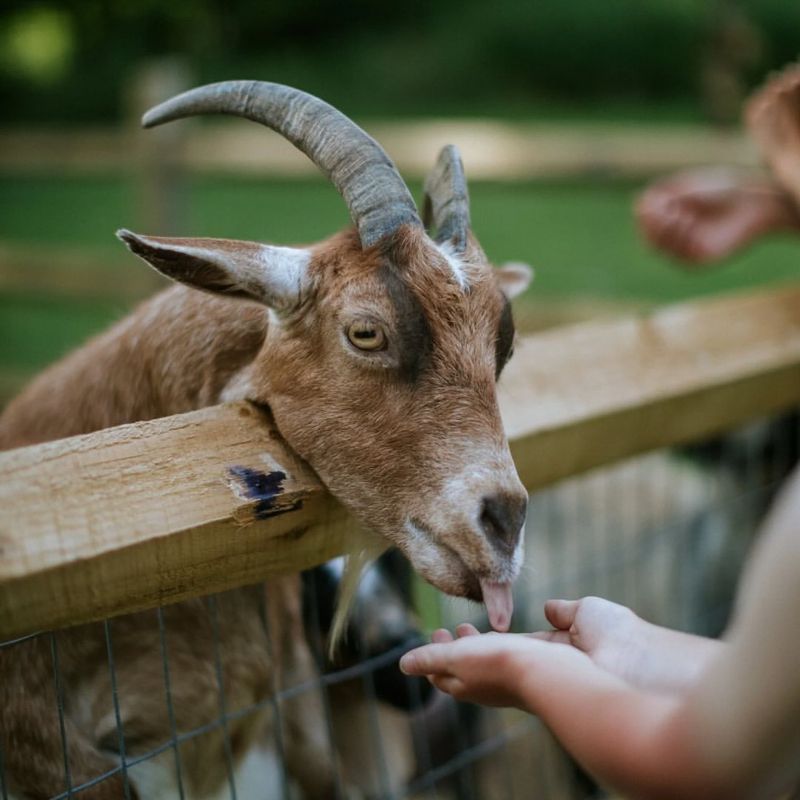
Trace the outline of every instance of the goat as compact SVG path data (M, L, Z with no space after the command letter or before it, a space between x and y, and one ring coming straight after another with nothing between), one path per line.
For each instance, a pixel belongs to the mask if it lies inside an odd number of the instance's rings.
M122 230L117 234L132 252L177 283L35 379L0 416L0 450L190 410L228 400L247 400L269 408L282 435L361 522L401 549L421 575L444 592L485 602L494 628L507 630L512 610L511 586L521 564L521 539L527 496L513 465L498 411L495 383L512 352L514 331L509 299L527 287L531 272L517 265L493 270L471 230L466 182L457 150L445 147L427 182L423 221L393 162L376 142L344 115L319 99L290 87L254 81L234 81L197 88L167 101L144 115L145 127L196 114L233 114L264 124L290 140L328 176L345 200L355 226L307 248L287 247L232 240L146 236ZM41 639L0 651L0 742L14 790L32 798L60 792L64 761L49 677L50 652ZM236 671L239 690L249 697L261 696L286 675L306 674L312 666L310 654L300 641L299 582L287 577L276 594L289 611L272 627L272 638L282 643L271 663ZM105 658L96 625L58 633L65 696L85 697L95 674L107 699L112 689L96 667ZM296 722L286 739L289 770L311 796L332 796L332 774L321 767L312 774L304 765L324 762L325 747L313 725ZM110 764L100 750L102 736L82 723L80 702L65 704L73 785L93 777ZM231 594L230 610L221 609L220 629L228 624L234 640L253 643L247 632L260 620L258 592ZM168 641L189 641L196 601L169 609ZM131 647L145 638L146 615L133 615L121 626ZM86 798L120 797L122 789L118 776L83 792ZM129 703L121 709L128 730L137 721L136 682L131 677ZM310 708L293 715L298 721L318 712L311 699ZM243 729L236 740L248 744L253 733Z

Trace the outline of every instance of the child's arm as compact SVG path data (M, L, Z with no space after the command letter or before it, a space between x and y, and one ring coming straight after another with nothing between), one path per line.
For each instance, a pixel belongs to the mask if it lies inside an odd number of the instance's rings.
M680 699L637 690L593 663L590 657L569 645L542 641L525 635L495 634L465 636L451 643L438 642L404 655L400 667L412 674L429 674L434 684L458 699L491 705L514 706L539 715L565 747L599 781L637 797L667 798L694 797L711 800L715 797L695 765L685 738L663 735L680 705ZM728 800L734 796L721 793Z
M694 715L694 721L707 760L739 777L741 786L751 787L753 795L772 797L789 779L797 781L800 775L800 470L796 470L767 520L741 584L733 622L725 636L729 643L726 657L713 665L693 688L686 701Z
M539 714L571 753L600 780L638 798L744 798L773 796L800 772L800 584L800 477L796 476L775 512L771 515L743 584L737 617L729 633L729 646L719 648L693 686L669 695L638 689L607 671L574 646L511 635L466 636L456 641L430 645L406 655L400 665L413 674L430 674L435 684L458 698L496 705L513 705Z
M640 618L628 608L597 597L586 597L579 600L548 600L545 605L545 616L555 630L538 632L530 635L543 640L572 645L590 656L595 664L636 688L664 692L678 691L694 683L711 660L724 645L718 641L654 625Z

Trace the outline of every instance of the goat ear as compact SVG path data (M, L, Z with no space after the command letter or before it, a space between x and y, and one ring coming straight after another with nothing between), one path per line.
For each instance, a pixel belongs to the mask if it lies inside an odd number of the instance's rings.
M255 300L280 311L290 310L300 302L307 280L307 269L311 254L308 250L264 245L260 243L208 238L175 238L142 236L123 229L116 234L133 253L144 260L159 272L174 280L207 292Z
M534 276L534 272L533 268L526 264L519 262L508 262L495 271L500 289L506 297L510 300L523 293L528 287L532 281Z

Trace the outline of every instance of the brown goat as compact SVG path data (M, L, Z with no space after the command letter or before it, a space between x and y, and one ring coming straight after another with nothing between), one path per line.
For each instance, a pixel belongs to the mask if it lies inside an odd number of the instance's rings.
M527 496L513 465L497 407L495 382L511 353L514 333L509 299L528 285L530 271L516 266L494 271L470 231L466 185L456 149L446 147L426 185L425 227L403 181L381 147L342 114L316 98L281 85L243 81L200 87L163 104L144 117L147 126L198 113L226 113L247 117L279 131L303 151L330 177L346 201L356 227L305 249L214 239L165 238L120 231L119 236L133 252L181 285L165 290L109 330L43 373L0 416L0 450L190 410L228 400L247 400L269 407L284 438L314 468L328 488L368 526L401 548L422 575L445 592L485 601L493 627L507 629L511 614L511 584L518 573ZM63 790L63 755L52 680L52 655L47 640L37 639L0 651L0 742L13 789L27 797L46 797ZM295 681L314 669L302 639L296 578L269 583L269 604L252 589L222 595L217 612L231 671L224 679L242 697L262 699L290 674ZM102 626L88 626L57 633L73 786L114 765L101 752L115 728L107 725L111 693ZM155 624L152 612L113 622L115 650L119 650L121 713L127 733L142 744L169 739L167 723L138 701L160 680L142 652ZM180 729L197 724L208 698L209 654L200 644L210 641L197 617L197 600L164 611L174 676L183 709L197 714L178 721ZM287 767L310 796L331 797L333 775L320 734L318 697L308 694L305 709L294 711L286 742ZM117 777L81 793L86 798L122 797L122 785ZM202 796L224 780L224 773L196 779L195 792ZM269 657L257 629L269 620L274 653ZM245 747L256 736L250 720L233 737ZM193 759L199 776L213 759L206 752Z

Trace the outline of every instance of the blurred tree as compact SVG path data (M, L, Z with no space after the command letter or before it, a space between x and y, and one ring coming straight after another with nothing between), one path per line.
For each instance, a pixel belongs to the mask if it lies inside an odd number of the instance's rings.
M66 73L73 54L75 39L68 16L60 9L37 7L30 7L18 13L0 33L0 56L4 70L37 84L46 84L57 80Z
M38 121L59 124L121 118L120 90L135 64L154 56L181 55L201 81L237 77L261 77L300 85L358 113L442 113L455 108L462 113L503 110L526 114L544 101L578 104L615 97L653 104L668 100L698 101L698 77L707 47L710 4L705 0L523 0L443 0L377 4L362 0L262 0L85 0L4 0L0 13L0 107L6 121ZM741 8L764 39L765 66L775 67L796 55L800 41L800 4L780 0L738 0Z
M712 121L721 126L739 125L741 108L748 91L748 80L761 60L763 49L762 35L743 8L734 0L717 0L712 5L709 29L700 78L705 110Z

